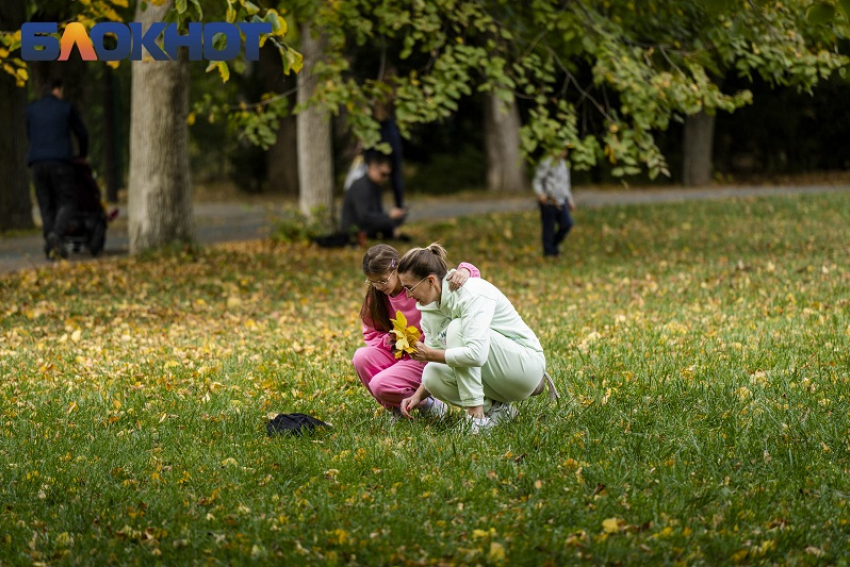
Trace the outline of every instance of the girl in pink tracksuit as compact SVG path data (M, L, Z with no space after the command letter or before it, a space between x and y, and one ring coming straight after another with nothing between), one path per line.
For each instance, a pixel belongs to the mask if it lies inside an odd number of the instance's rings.
M406 317L408 326L414 326L421 331L420 321L421 313L416 307L416 300L409 297L403 290L396 271L400 257L398 251L386 244L379 244L369 249L363 258L362 267L368 290L360 312L366 346L357 349L352 361L359 378L372 396L383 406L399 416L399 402L415 393L421 382L424 363L412 360L407 354L396 360L394 351L395 335L390 332L392 328L391 318L395 319L398 310ZM454 289L461 287L469 277L481 277L478 269L471 264L463 263L449 276L449 281ZM447 409L444 403L429 396L419 404L420 413L429 416L443 416Z

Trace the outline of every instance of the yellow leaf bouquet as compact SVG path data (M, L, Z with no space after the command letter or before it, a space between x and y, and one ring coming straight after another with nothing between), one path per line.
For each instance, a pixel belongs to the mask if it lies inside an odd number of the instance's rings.
M405 353L410 354L416 352L415 343L420 340L420 334L418 329L414 326L408 326L406 317L401 311L397 311L395 319L390 319L394 327L389 331L396 336L395 349L395 358L400 359Z

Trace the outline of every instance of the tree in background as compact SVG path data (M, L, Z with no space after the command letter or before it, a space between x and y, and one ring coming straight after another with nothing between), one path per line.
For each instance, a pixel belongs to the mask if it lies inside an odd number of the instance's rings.
M191 179L188 158L188 94L189 84L185 60L160 64L147 60L133 64L132 120L130 181L128 190L131 249L133 253L175 241L192 241L194 237L191 197ZM51 8L62 4L48 0L39 4L47 9L40 18L47 21L80 21L88 28L101 20L122 21L126 20L115 9L129 9L129 0L91 0L80 4L82 10L65 18ZM181 25L188 21L191 6L200 21L203 17L199 0L138 0L135 19L147 25L154 21L175 21ZM298 59L282 41L286 31L274 10L268 10L260 17L260 9L248 0L226 0L226 20L232 23L243 21L265 21L272 24L273 33L267 40L282 53L290 51L284 62ZM4 33L0 61L3 71L22 87L28 79L27 65L13 54L20 46L20 30ZM229 77L230 66L223 62L216 62L208 66L208 71L218 72L225 82ZM249 135L258 136L256 122L262 126L268 123L267 119L245 122ZM51 72L46 66L33 65L40 70L36 75L43 83ZM11 206L0 200L0 217ZM34 13L35 3L29 0L25 12ZM70 62L53 63L66 71ZM16 198L15 203L30 202L28 193L26 199ZM26 176L16 175L15 179L26 183ZM17 6L6 2L4 8Z
M797 84L808 89L848 62L838 50L838 41L847 35L847 17L830 3L799 0L778 4L748 0L730 0L719 5L611 0L602 3L535 0L529 2L442 0L405 2L353 0L334 5L333 18L325 18L322 28L330 38L323 80L311 100L335 112L347 107L353 132L367 146L377 141L377 125L371 114L372 102L385 99L389 89L377 79L351 76L348 55L356 48L396 38L402 45L393 63L408 73L397 76L392 85L400 128L404 134L414 124L435 121L454 113L459 99L476 91L490 93L507 104L519 99L523 106L522 151L528 159L568 146L573 168L588 169L607 159L614 176L669 174L669 167L654 138L655 132L666 130L672 121L693 118L688 137L690 145L710 134L710 118L718 109L731 112L752 101L749 90L726 93L721 89L724 73L759 74L781 84ZM829 23L815 16L832 5Z
M683 157L683 184L704 185L711 181L714 122L718 110L732 112L753 100L749 88L726 94L722 88L730 75L749 78L756 75L773 85L794 86L810 92L815 85L849 62L838 50L838 41L848 35L847 17L832 10L826 19L820 12L831 3L798 1L780 3L730 0L706 0L694 3L671 3L651 0L639 3L609 4L608 10L601 8L588 18L593 31L603 37L614 35L613 41L603 41L606 50L595 52L595 71L601 84L610 85L618 95L620 107L612 110L618 120L631 121L630 130L644 132L656 128L665 129L669 119L684 120ZM636 165L624 159L626 166Z
M486 93L484 103L484 138L487 161L486 183L488 190L498 192L521 192L527 189L527 176L521 149L521 138L520 134L521 120L517 100L505 101L492 93Z
M321 211L332 211L333 181L333 168L330 114L326 108L320 105L309 103L317 89L317 81L321 80L319 71L326 48L327 41L320 27L307 21L300 26L300 49L303 56L304 67L298 75L298 93L297 100L300 107L297 117L297 142L299 193L299 207L303 215L312 216Z
M310 65L311 91L304 89L295 108L276 90L253 101L229 101L222 113L243 138L267 148L274 145L283 115L302 112L332 117L344 113L348 127L365 148L379 143L375 106L392 100L402 135L409 135L414 127L449 119L464 99L483 97L520 115L520 149L526 160L533 160L558 148L569 147L573 169L608 169L613 176L670 175L667 160L655 140L673 121L709 123L718 109L731 112L750 102L752 94L744 87L728 93L722 90L730 75L757 76L775 84L809 89L848 62L837 47L847 35L846 1L800 0L777 4L754 0L705 0L701 3L633 2L626 0L586 1L534 0L519 3L507 0L372 0L267 2L261 6L247 0L206 0L203 5L222 11L227 21L273 21L273 45L278 48L284 74L301 67L300 55L281 43L288 26L321 30L321 41ZM90 0L76 19L108 19L126 0ZM27 69L16 64L14 35L4 34L3 71L18 78ZM302 209L328 202L329 184L322 180L320 190L302 190ZM168 16L184 22L197 0L174 0ZM218 62L207 67L227 82L232 72L243 73L245 64ZM360 65L372 51L374 58L399 70L386 80L377 66ZM709 138L710 128L690 127L686 146ZM507 130L489 129L491 139L516 140ZM309 155L332 162L325 143ZM691 163L708 151L687 151ZM705 177L706 167L696 165L690 169ZM141 224L151 212L134 212ZM188 123L207 112L188 113ZM175 222L165 215L154 223ZM163 225L157 234L174 234ZM168 144L159 144L158 151L167 151Z
M150 59L133 62L130 146L130 164L128 193L130 253L136 253L172 242L194 242L195 238L191 177L189 162L187 121L189 110L188 60L184 52L176 61L155 61ZM139 2L135 18L145 31L155 22L163 21L173 7L174 0L158 4Z
M0 130L0 177L3 181L0 185L0 230L27 229L33 227L32 210L29 189L29 176L26 168L27 138L25 126L26 107L27 101L26 92L22 87L29 76L22 61L14 59L5 63L9 65L5 73L0 71L0 117L4 125ZM26 0L6 0L0 4L0 30L19 30L26 17ZM0 60L7 59L16 46L12 35L4 35L0 48Z
M149 61L133 62L133 82L130 177L128 190L130 247L131 254L177 241L193 243L195 238L188 142L189 102L189 86L186 54L182 53L177 61L159 62ZM273 34L268 39L283 52L289 52L288 47L280 41L287 31L275 10L268 10L261 16L259 8L248 0L227 0L226 21L232 23L244 21L262 21L272 24ZM176 20L181 26L190 19L189 0L154 0L150 3L140 0L135 18L145 26L156 21ZM224 60L209 63L208 70L217 71L225 82L229 80L231 67ZM198 21L203 21L202 9L197 0L190 0Z

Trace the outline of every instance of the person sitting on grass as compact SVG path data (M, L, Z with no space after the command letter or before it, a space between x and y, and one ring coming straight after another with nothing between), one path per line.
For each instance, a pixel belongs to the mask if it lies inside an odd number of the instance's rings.
M392 208L389 213L385 212L382 203L382 185L386 183L391 173L390 157L378 152L367 153L367 170L365 175L355 181L345 193L342 208L340 229L342 234L348 235L354 232L361 232L370 238L403 239L398 227L405 221L406 211L400 208Z
M399 406L402 399L410 397L420 385L424 364L405 355L399 358L395 356L396 337L390 330L394 327L389 319L396 318L399 311L405 316L408 326L414 326L421 333L419 322L422 314L416 309L416 301L403 292L397 273L400 256L396 249L386 244L379 244L369 249L363 258L362 267L368 288L360 313L362 324L363 338L366 345L357 350L352 361L359 378L370 394L383 406L396 416L400 416ZM446 279L452 289L460 288L471 277L480 277L478 269L470 264L464 263ZM444 403L425 395L418 404L420 413L427 416L443 417L447 409Z
M471 279L459 290L450 293L445 249L436 242L425 248L415 248L404 254L398 266L398 276L407 295L417 300L426 341L416 343L416 352L410 355L413 360L427 363L423 372L421 385L413 395L401 401L400 410L405 417L425 399L431 396L465 409L470 433L479 433L513 418L518 412L511 404L541 393L548 383L552 398L558 395L547 373L544 352L538 339L502 292L485 279Z

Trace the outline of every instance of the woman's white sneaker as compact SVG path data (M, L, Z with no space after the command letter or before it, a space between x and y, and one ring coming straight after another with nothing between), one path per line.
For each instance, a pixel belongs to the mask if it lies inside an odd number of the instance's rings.
M466 417L466 422L468 427L469 433L476 434L487 433L495 427L511 420L519 414L518 410L509 403L503 402L493 401L490 409L485 413L483 418L478 418L468 415Z
M470 434L475 435L483 433L487 433L496 425L489 417L477 418L467 414L466 418L466 422L468 426L468 430Z
M440 400L429 396L418 408L421 415L425 417L441 419L445 416L448 410L447 405Z
M519 413L517 409L508 402L503 402L493 401L490 410L485 413L485 417L489 418L496 425L509 421L516 417Z

